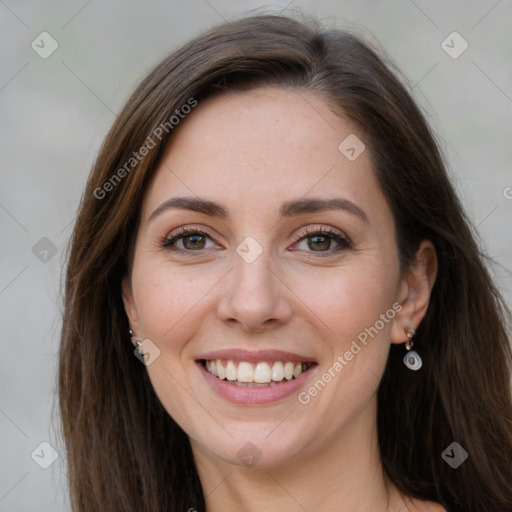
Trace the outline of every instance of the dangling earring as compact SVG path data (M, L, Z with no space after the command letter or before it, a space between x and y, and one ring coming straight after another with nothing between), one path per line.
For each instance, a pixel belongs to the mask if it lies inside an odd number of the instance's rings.
M408 338L405 344L407 352L403 359L404 363L409 369L414 371L419 370L422 366L422 362L421 358L417 352L411 349L413 345L412 339L415 334L415 329L412 327L406 327L404 329Z
M144 354L143 350L143 346L142 341L135 337L133 332L132 329L129 329L129 332L131 339L132 342L137 349L139 353L139 354L143 355Z

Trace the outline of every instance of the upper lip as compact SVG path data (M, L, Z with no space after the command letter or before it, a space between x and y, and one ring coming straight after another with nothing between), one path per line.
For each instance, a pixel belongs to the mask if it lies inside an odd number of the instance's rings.
M295 353L272 349L266 349L254 351L249 351L244 349L232 348L234 349L229 349L213 351L200 355L196 360L215 360L219 359L226 360L232 360L248 362L282 361L285 362L316 362L313 358L308 356Z

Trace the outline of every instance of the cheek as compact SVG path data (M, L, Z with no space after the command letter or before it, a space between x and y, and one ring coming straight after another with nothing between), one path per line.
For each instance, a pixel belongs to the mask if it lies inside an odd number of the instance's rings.
M393 307L396 297L395 292L398 275L398 265L394 266L390 261L387 265L374 259L372 264L350 265L334 270L328 279L308 279L302 278L297 295L308 298L306 305L322 322L316 322L318 326L323 325L324 338L323 343L328 352L318 379L324 377L330 384L316 386L323 391L311 390L311 394L319 408L333 414L333 427L340 422L336 418L341 407L347 415L357 414L368 402L375 393L386 364L390 343L390 333L393 319L396 313Z
M314 303L310 306L320 312L319 316L330 329L331 364L338 363L334 372L333 384L320 400L333 411L339 410L334 405L339 405L352 414L360 410L375 393L386 364L390 343L390 333L393 319L397 313L393 307L396 297L396 285L398 277L398 267L375 262L372 266L367 265L343 269L336 278L325 282L321 292L320 288L311 296Z
M217 276L217 272L199 272L191 266L184 269L177 270L164 263L155 264L143 262L133 269L132 280L142 336L154 342L160 350L160 356L146 368L154 391L169 414L187 432L193 432L198 415L204 423L208 420L208 416L202 417L204 411L202 407L195 407L197 397L191 401L194 392L189 385L189 372L193 364L187 351L188 342L194 335L204 313L204 306L207 302L209 293L222 276Z
M302 298L310 310L318 316L333 339L331 343L336 351L343 349L347 342L357 338L358 334L366 328L374 325L376 321L392 307L395 297L398 270L391 265L387 266L374 260L370 262L360 262L356 265L349 265L330 270L320 269L318 273L303 274L296 280L295 293ZM391 324L387 323L382 329L386 335L390 328Z
M165 263L159 263L154 265L141 263L138 267L134 267L132 282L133 286L141 330L141 335L152 340L159 345L165 342L166 348L175 349L183 338L183 329L190 323L201 308L202 301L214 287L222 276L215 271L209 272L201 272L192 266L180 269L175 269Z

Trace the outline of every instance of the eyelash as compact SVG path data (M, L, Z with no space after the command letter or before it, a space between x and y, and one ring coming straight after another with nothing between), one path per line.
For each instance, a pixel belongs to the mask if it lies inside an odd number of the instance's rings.
M196 253L200 255L202 251L187 251L170 247L180 239L192 235L198 235L207 237L211 238L209 234L205 232L198 229L190 228L181 228L170 237L165 237L161 244L162 247L187 256L194 256Z
M315 236L321 236L328 237L335 241L338 245L338 247L332 250L326 251L307 251L316 255L307 257L326 257L331 256L345 250L352 248L352 243L348 237L337 232L330 228L313 228L307 227L298 232L295 236L296 242L297 243L307 238Z
M309 251L316 255L307 257L324 257L331 256L344 250L352 248L352 244L349 238L329 228L305 228L294 236L296 244L304 239L316 236L323 236L328 237L335 241L339 246L333 250L325 251ZM161 243L162 247L187 256L202 255L202 250L195 251L172 248L172 245L182 238L192 235L197 235L212 238L208 233L194 228L180 228L179 231L171 235L171 237L165 237Z

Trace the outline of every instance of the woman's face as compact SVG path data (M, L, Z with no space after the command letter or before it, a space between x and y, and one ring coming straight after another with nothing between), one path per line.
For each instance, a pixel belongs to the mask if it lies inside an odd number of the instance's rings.
M154 389L166 410L190 437L194 450L237 464L279 465L317 452L356 425L374 429L377 389L387 358L390 342L406 340L400 310L408 289L400 274L392 214L374 176L368 150L361 145L354 127L333 113L323 101L313 94L261 88L249 92L222 96L201 102L189 117L182 121L154 176L144 198L130 279L123 282L123 294L130 324L149 352L161 351L147 369Z

